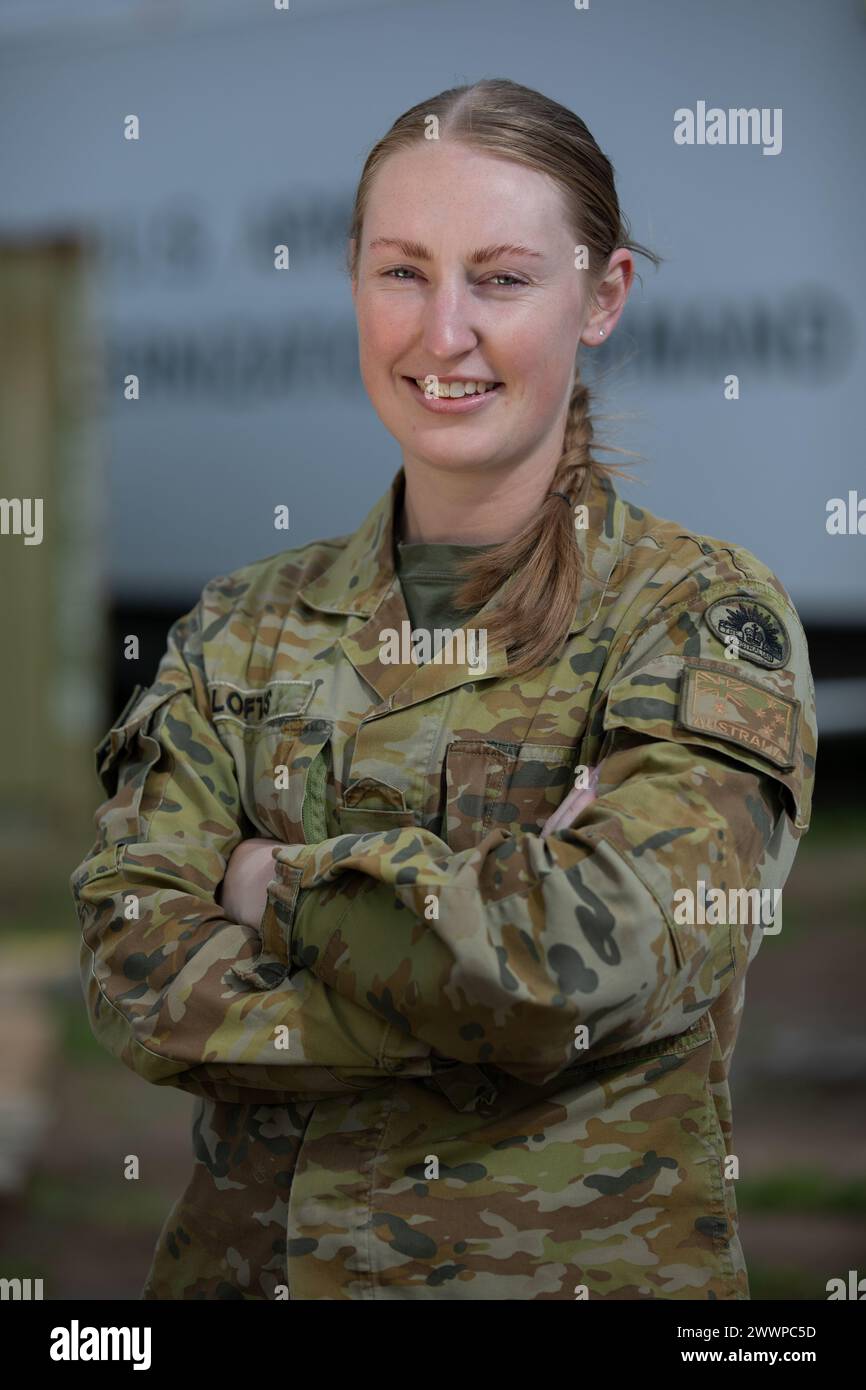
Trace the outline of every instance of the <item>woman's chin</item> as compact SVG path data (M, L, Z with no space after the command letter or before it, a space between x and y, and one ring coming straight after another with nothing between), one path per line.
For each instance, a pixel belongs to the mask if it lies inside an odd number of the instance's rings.
M449 432L447 439L440 431L429 432L415 431L410 435L397 436L405 457L415 458L431 467L447 472L458 472L473 468L482 468L501 460L504 452L512 453L507 441L497 438L492 434L486 439L477 438L470 441L460 441Z

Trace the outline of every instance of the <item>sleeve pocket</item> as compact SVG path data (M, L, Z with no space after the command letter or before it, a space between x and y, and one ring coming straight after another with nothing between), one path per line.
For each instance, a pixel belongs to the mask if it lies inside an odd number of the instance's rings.
M812 778L804 776L804 752L801 736L801 702L766 682L730 670L730 664L666 655L661 655L612 685L608 692L602 725L607 733L623 727L646 737L710 749L773 779L781 788L787 814L798 830L806 830L810 824Z

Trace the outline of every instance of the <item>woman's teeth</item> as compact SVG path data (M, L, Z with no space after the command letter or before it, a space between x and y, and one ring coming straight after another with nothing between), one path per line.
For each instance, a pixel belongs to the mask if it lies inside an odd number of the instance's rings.
M499 383L487 383L468 380L464 382L436 383L436 393L439 398L457 398L476 393L481 394L488 390L494 389ZM426 380L415 378L416 383L421 390L427 392ZM428 394L434 393L432 383Z

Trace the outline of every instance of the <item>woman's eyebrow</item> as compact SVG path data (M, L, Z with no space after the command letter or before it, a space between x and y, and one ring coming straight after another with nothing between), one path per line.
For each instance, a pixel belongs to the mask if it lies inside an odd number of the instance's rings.
M543 259L543 253L520 244L499 244L480 248L471 253L469 259L472 264L484 264L505 255L516 255ZM420 243L397 238L378 237L368 244L368 250L384 247L396 248L409 258L421 261L430 261L434 259L432 252Z

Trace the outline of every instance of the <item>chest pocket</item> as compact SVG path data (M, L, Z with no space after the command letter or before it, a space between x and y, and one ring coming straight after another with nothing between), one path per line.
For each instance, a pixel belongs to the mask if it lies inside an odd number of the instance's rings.
M545 821L560 804L573 785L573 767L578 755L577 747L570 744L513 744L487 740L456 740L448 746L445 763L445 802L441 835L455 853L478 844L491 829L500 828L514 832L539 833Z
M348 786L345 791L342 805L337 808L340 834L377 832L415 824L416 819L412 811L407 808L404 794L402 790L382 780L369 777L364 777Z
M311 681L275 681L263 687L248 690L218 682L210 686L212 719L220 739L233 758L244 812L261 833L288 843L314 843L327 837L329 764L333 721L306 713L314 689Z

